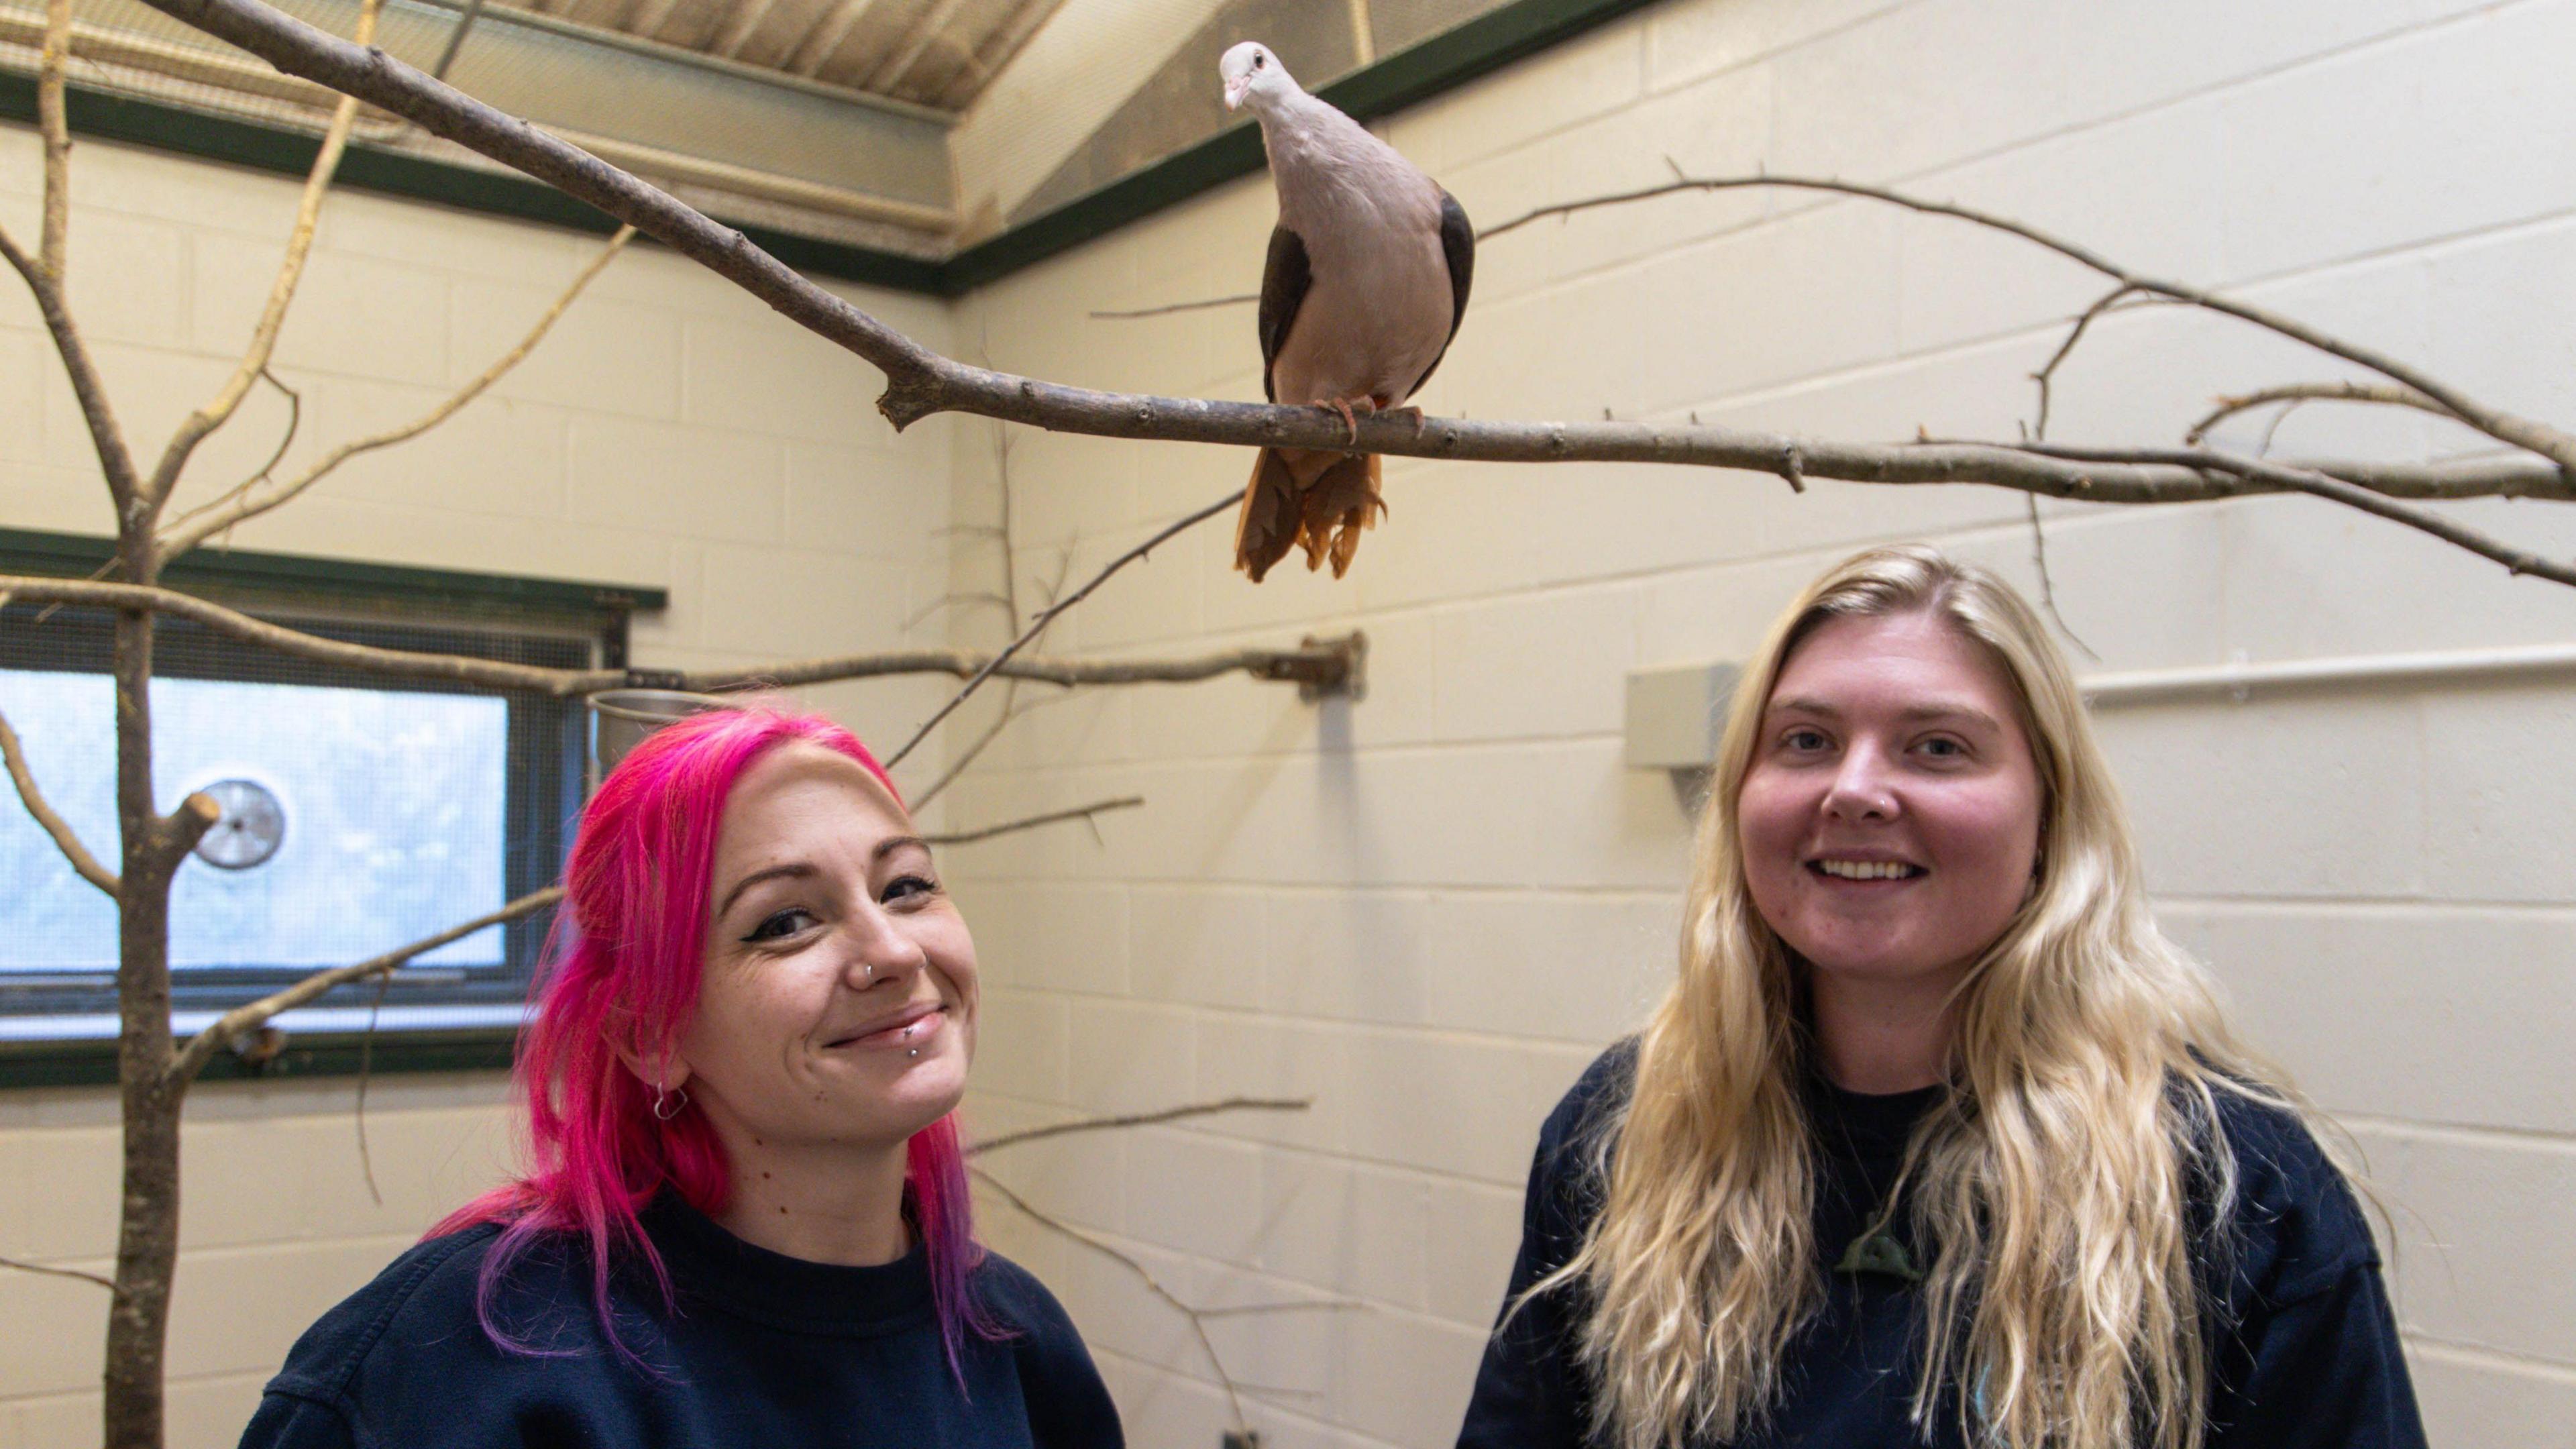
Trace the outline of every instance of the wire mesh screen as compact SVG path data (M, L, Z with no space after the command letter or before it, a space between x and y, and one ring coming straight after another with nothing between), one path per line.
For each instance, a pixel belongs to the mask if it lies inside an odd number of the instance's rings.
M486 913L556 877L582 786L584 712L578 701L394 681L250 648L181 619L159 623L153 691L156 808L167 811L193 790L215 797L225 816L179 871L171 896L171 954L176 1004L183 1010L219 1010L319 970L375 956ZM57 810L110 868L118 855L109 612L12 604L0 611L0 707L20 733L32 772ZM0 1017L62 1017L113 1011L118 919L113 901L81 879L25 811L0 812L0 968ZM344 988L322 1008L498 1005L520 1001L546 924L542 917L485 930L426 954L383 984ZM456 653L555 667L589 666L596 640L561 627L292 617L315 634L388 648Z

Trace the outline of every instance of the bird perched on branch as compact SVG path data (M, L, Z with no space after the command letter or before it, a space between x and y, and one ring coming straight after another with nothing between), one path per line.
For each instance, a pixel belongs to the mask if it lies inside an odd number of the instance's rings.
M1257 314L1266 395L1273 403L1322 405L1340 416L1357 442L1356 412L1393 409L1421 387L1446 352L1468 300L1474 249L1474 228L1453 196L1335 106L1303 92L1266 46L1248 41L1228 49L1219 64L1228 109L1249 105L1259 122L1279 204ZM1383 509L1380 458L1366 453L1264 447L1258 456L1239 517L1236 564L1257 582L1295 544L1304 547L1310 570L1329 558L1336 578L1345 574L1362 532Z

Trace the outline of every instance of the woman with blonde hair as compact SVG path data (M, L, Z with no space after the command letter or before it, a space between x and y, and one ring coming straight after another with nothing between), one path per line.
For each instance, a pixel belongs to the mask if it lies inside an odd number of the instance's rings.
M1827 571L1785 611L1738 686L1697 836L1678 978L1642 1032L1596 1061L1544 1126L1530 1182L1522 1247L1460 1438L1461 1449L1965 1445L2008 1449L2420 1449L2423 1436L2366 1219L2310 1128L2312 1108L2229 1032L2206 974L2161 935L2150 914L2125 816L2065 661L2025 602L1994 576L1922 546L1865 551Z

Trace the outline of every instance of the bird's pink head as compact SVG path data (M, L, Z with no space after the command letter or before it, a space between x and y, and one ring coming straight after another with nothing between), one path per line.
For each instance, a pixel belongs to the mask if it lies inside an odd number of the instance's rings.
M1273 52L1258 42L1246 41L1231 47L1221 58L1219 67L1224 103L1230 112L1250 101L1259 111L1265 102L1274 101L1296 91L1298 87Z

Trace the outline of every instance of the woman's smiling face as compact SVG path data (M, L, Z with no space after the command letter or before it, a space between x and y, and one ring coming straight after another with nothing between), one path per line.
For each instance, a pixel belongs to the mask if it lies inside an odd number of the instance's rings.
M1950 985L2002 932L2028 894L2037 857L2043 790L2011 680L1987 649L1933 614L1828 619L1792 650L1766 704L1758 742L1739 796L1738 833L1750 894L1761 917L1815 970L1888 984Z
M939 884L930 852L888 790L856 762L820 745L793 741L767 752L741 773L725 803L713 868L700 990L693 1018L679 1040L675 1076L725 1136L740 1131L770 1145L880 1145L900 1142L954 1108L963 1092L972 1052L978 991L973 943L954 904Z

